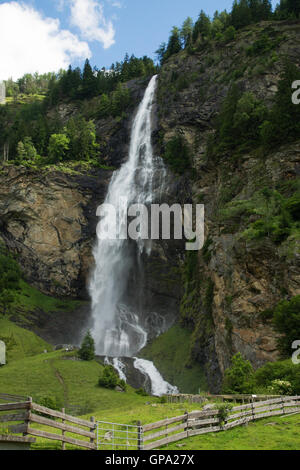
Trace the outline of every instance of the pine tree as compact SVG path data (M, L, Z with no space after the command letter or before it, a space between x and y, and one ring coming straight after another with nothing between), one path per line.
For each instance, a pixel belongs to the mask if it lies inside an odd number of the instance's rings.
M88 59L87 59L85 63L82 78L82 96L88 98L94 96L97 92L97 79L93 71Z
M193 28L193 21L191 17L188 17L184 22L182 26L182 28L180 32L180 37L182 40L185 48L186 48L190 45L191 45L192 40Z
M199 17L196 23L195 24L193 32L193 42L196 42L199 37L200 36L202 40L208 38L209 38L210 34L211 24L209 17L207 16L203 10L201 10Z
M180 32L178 28L174 26L172 30L171 35L169 39L166 53L164 57L165 60L174 54L175 54L181 51L182 47L180 37Z
M252 20L251 10L249 5L248 0L234 0L233 6L232 8L231 17L232 25L237 29L243 28L244 27L250 24Z
M78 356L83 360L86 361L90 361L94 359L95 357L95 345L94 340L91 335L90 331L88 331L82 342L81 347L78 352Z

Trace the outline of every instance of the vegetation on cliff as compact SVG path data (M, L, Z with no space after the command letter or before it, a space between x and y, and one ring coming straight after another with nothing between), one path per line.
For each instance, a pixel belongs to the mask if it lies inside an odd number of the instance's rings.
M156 52L158 59L162 65L173 55L184 49L190 54L198 52L209 46L210 41L215 40L221 44L225 44L234 39L237 31L245 27L262 21L273 20L283 20L300 18L300 5L298 0L281 0L273 13L272 8L271 0L234 0L231 12L223 11L222 12L216 11L212 20L202 9L196 22L189 17L184 21L181 28L174 26L167 43L162 43ZM267 48L270 38L266 37L264 42L258 41L254 46L257 53L262 48Z

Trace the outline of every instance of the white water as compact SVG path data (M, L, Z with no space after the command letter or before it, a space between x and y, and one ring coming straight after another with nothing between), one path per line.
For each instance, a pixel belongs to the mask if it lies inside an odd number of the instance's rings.
M115 238L115 222L108 213L103 217L98 228L98 237L97 244L93 252L95 263L95 269L89 287L92 303L93 326L92 331L96 346L96 352L101 355L117 358L122 357L131 357L144 347L147 341L146 323L138 306L144 294L136 286L135 304L126 298L130 276L134 270L137 278L142 277L141 268L141 256L143 252L151 254L151 242L140 238L135 242L121 238L127 232L127 208L132 204L151 204L153 200L153 189L154 161L151 140L151 114L155 93L157 76L153 76L148 86L132 126L130 147L128 160L114 173L108 189L108 193L104 203L113 205L118 211L119 219L117 230L119 237ZM155 372L154 389L158 390L159 379L154 367L146 366L149 372ZM118 358L116 368L124 379L124 366ZM127 199L127 204L120 206L120 198Z
M111 363L108 357L106 357L104 361L104 364L107 365L112 365L116 371L117 371L120 378L126 382L127 380L125 373L126 369L126 367L119 358L113 358L113 360Z
M173 394L178 393L177 387L171 385L163 379L163 378L152 362L150 361L138 358L135 358L134 367L144 374L149 376L151 380L151 393L156 396L159 396L167 394Z

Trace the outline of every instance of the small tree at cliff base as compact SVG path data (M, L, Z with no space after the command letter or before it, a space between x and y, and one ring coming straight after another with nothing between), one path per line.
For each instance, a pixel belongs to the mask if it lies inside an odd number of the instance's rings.
M79 358L86 361L90 361L94 359L95 357L95 345L94 340L91 335L90 331L88 331L82 342L81 347L78 352L78 354Z

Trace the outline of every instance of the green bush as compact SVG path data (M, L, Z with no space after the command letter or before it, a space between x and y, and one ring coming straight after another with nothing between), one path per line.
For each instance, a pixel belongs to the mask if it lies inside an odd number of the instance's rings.
M20 289L21 273L20 267L14 258L8 253L4 249L0 249L0 312L3 314L9 313L13 302L15 298L15 292Z
M56 399L58 398L51 396L45 396L40 398L36 398L34 401L38 404L52 410L61 411L63 404ZM43 416L49 419L55 420L55 418L51 417L47 414L41 412L37 412L38 416Z
M124 380L120 379L116 371L112 365L106 365L103 370L99 378L98 385L105 388L112 389L116 388L118 386L124 390L124 392L126 388L126 384Z
M264 389L266 391L270 391L270 387L275 386L277 387L281 385L278 382L274 384L274 381L285 381L291 383L291 388L290 393L297 395L300 395L300 364L295 364L290 360L292 359L288 359L284 361L279 361L271 363L267 363L263 366L255 371L254 380L256 388Z
M299 228L300 192L298 189L292 197L286 197L278 191L266 187L261 190L254 193L251 199L247 200L239 200L229 203L224 209L220 211L220 215L223 220L239 219L240 223L246 223L251 215L256 215L258 220L249 224L247 229L243 231L242 237L248 240L259 239L265 237L269 237L274 243L279 244L288 238L293 232Z
M219 424L220 426L224 426L222 425L226 424L226 421L234 405L231 403L223 403L218 405L217 405Z
M292 391L293 392L291 383L285 380L275 379L276 380L272 381L271 385L269 388L270 393L280 395L292 395Z
M273 318L273 322L275 329L283 335L278 338L277 342L279 350L280 350L283 356L287 357L291 355L292 349L291 350L292 344L295 340L300 340L300 295L293 297L290 301L286 300L281 301L276 307L274 311Z
M138 388L140 389L137 389L136 388L135 393L141 396L149 396L145 389L143 388Z
M187 170L191 169L191 155L189 147L186 142L184 138L180 135L174 137L166 144L165 151L163 157L166 162L175 173L182 174Z
M95 357L95 344L90 332L88 331L82 342L81 347L78 352L78 354L79 358L85 361L90 361L94 359Z
M241 353L237 353L236 355L232 357L232 363L231 367L225 370L222 388L223 393L228 393L232 394L237 393L252 393L254 387L253 376L254 372L250 361L243 359Z

